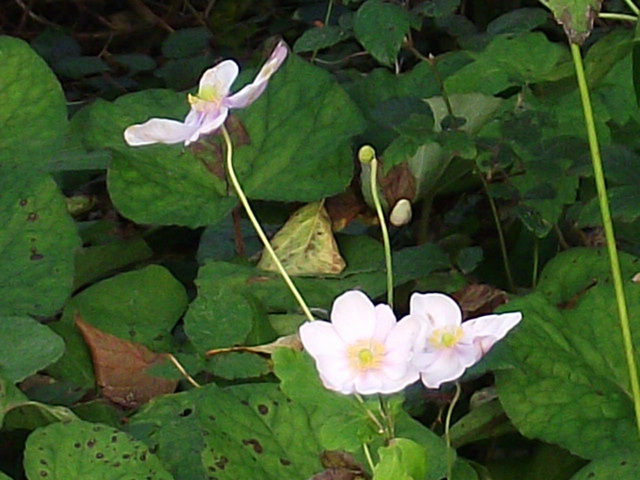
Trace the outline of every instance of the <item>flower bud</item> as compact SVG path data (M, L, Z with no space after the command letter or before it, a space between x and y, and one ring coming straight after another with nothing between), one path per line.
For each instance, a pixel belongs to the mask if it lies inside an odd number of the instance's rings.
M402 198L396 203L391 212L390 217L390 222L393 226L398 227L405 225L411 221L412 215L412 208L411 203L407 198Z
M364 145L359 149L358 156L360 162L363 163L370 163L375 157L375 151L373 147L369 145Z

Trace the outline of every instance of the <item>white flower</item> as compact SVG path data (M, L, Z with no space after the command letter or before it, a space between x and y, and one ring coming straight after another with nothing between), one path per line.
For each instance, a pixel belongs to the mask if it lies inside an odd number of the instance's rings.
M212 132L220 127L226 119L231 108L245 108L255 101L265 89L270 78L282 64L288 55L288 50L284 42L280 41L252 83L246 86L233 95L229 94L231 86L238 75L240 69L234 60L225 60L214 67L204 72L200 80L198 94L194 96L189 94L187 98L192 108L183 122L160 118L153 118L144 123L130 126L124 131L124 137L127 143L132 146L138 146L159 143L171 144L183 142L186 146L197 140L201 136Z
M314 359L322 381L326 388L345 394L359 393L364 394L382 393L387 394L399 391L419 378L418 372L410 363L413 341L418 329L417 323L402 320L397 322L394 313L388 305L382 304L374 306L366 295L358 291L348 291L335 300L331 313L331 323L321 321L307 322L300 327L300 336L305 349Z
M458 379L468 367L474 364L514 327L519 323L522 317L521 312L514 312L484 316L462 323L462 311L454 300L446 295L438 293L423 294L413 293L410 302L410 314L401 321L410 320L420 325L420 332L416 338L412 363L420 372L422 382L429 388L439 388L442 383Z

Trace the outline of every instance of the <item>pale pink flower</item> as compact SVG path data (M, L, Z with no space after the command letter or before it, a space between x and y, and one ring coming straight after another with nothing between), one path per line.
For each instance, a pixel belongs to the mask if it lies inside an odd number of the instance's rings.
M465 370L477 362L501 339L520 322L522 316L521 312L487 315L462 323L462 312L457 303L447 295L436 293L422 294L414 293L410 300L410 314L401 321L410 320L420 325L420 331L415 340L412 363L419 370L422 382L429 388L439 388L442 383L455 380L462 376Z
M388 305L382 304L375 306L366 295L358 291L348 291L335 300L331 313L331 323L321 321L307 322L300 327L300 336L305 349L314 359L322 381L326 388L345 394L369 394L380 393L387 394L399 391L419 378L418 372L410 363L414 338L418 331L418 324L408 321L397 322L394 313Z
M239 67L234 60L226 60L204 72L200 80L197 95L188 94L188 100L192 108L183 122L161 118L153 118L143 123L130 126L124 131L124 138L129 145L138 146L159 143L171 144L184 142L185 146L198 140L200 136L213 132L223 124L232 108L245 108L255 101L264 91L270 78L282 64L288 55L288 49L284 42L280 41L252 83L248 84L235 94L230 94L230 89L239 72Z

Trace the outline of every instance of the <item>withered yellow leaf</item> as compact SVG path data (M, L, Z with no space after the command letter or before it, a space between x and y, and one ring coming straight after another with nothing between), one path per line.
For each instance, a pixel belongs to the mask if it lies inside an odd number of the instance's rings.
M306 205L295 212L273 238L271 243L279 259L289 274L294 275L314 275L337 274L343 271L346 265L338 249L332 230L331 220L322 202L315 202ZM257 267L269 271L277 271L275 264L267 251L263 252Z

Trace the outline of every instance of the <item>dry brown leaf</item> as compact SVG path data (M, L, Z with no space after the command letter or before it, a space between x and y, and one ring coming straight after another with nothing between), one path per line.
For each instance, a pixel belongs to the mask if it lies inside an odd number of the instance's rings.
M178 381L151 376L146 371L151 367L167 360L166 355L152 352L143 345L131 342L101 331L83 320L79 313L75 313L75 324L80 331L91 353L97 383L101 387L103 395L111 401L126 408L133 408L148 401L156 396L174 392Z
M488 314L492 313L499 305L506 303L507 297L505 292L489 285L481 284L470 284L459 290L452 295L458 302L463 312L463 317L466 319Z
M325 206L332 223L332 228L334 232L342 230L359 215L367 210L367 205L354 191L350 186L345 192L326 199Z

